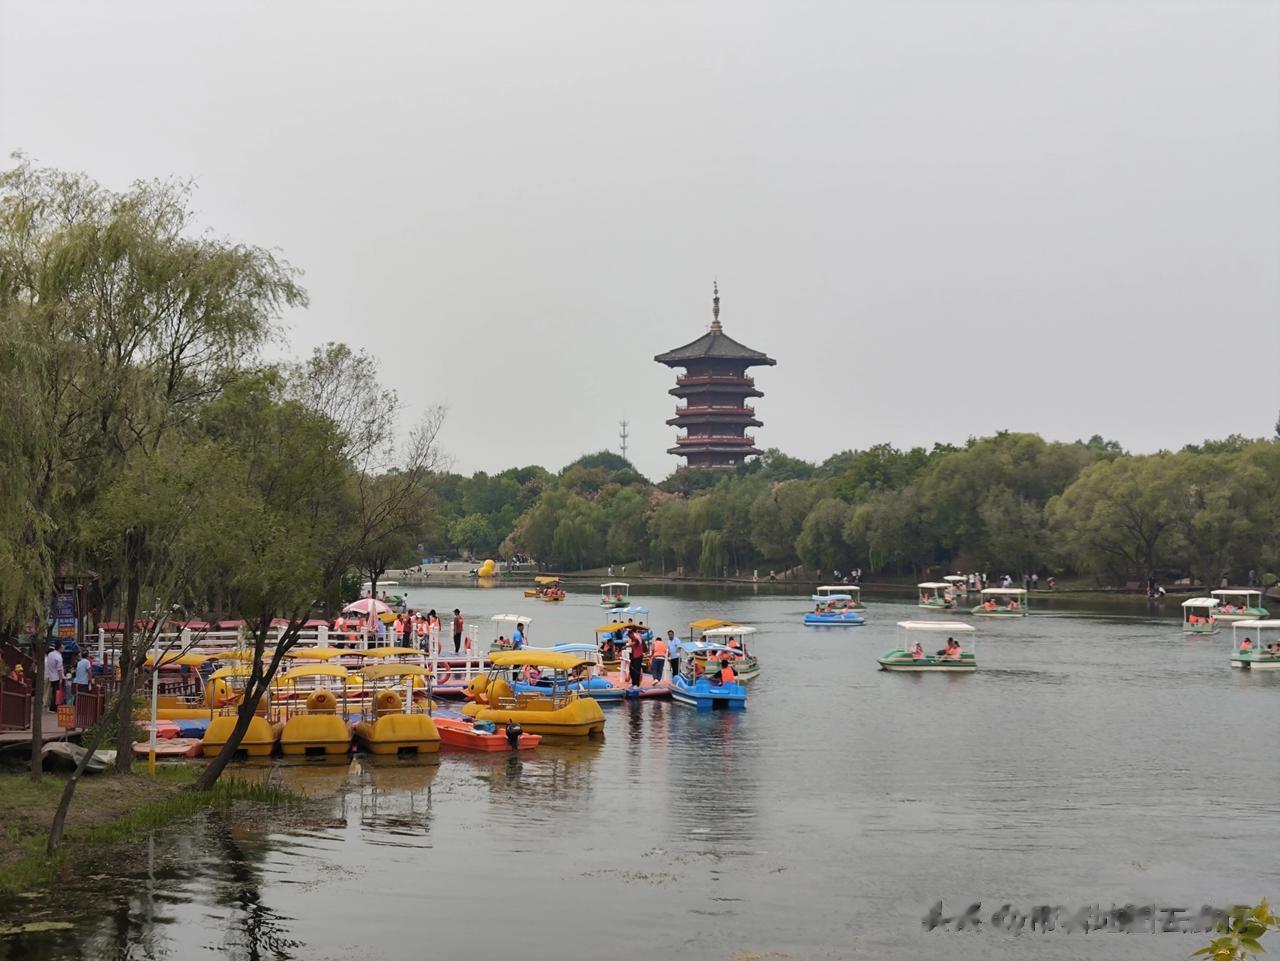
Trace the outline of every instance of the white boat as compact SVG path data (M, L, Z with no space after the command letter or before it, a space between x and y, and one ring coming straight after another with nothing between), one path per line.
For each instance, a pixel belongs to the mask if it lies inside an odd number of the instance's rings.
M1232 640L1231 663L1232 668L1256 671L1280 670L1280 619L1255 619L1235 621L1232 625Z
M517 627L522 625L525 646L529 646L529 629L532 618L517 614L495 614L490 619L494 626L494 637L490 646L490 652L510 650L513 648L512 637Z
M1269 618L1269 612L1263 605L1262 591L1255 589L1220 589L1209 592L1211 597L1218 600L1219 604L1214 613L1217 620L1222 621L1257 620Z
M739 681L743 683L749 682L759 675L760 670L757 657L748 650L746 636L758 632L755 627L743 625L729 625L710 629L702 633L701 640L717 645L724 645L727 650L738 652L728 655Z
M968 580L966 576L957 574L945 576L941 579L951 585L953 594L957 597L965 596L968 592Z
M847 609L865 611L865 606L861 600L861 587L853 585L833 586L818 586L811 598L815 603L825 603L834 599L847 599L848 603L843 606Z
M970 611L976 615L990 617L1003 617L1026 616L1028 612L1028 592L1022 588L1007 588L995 587L981 590L982 602Z
M622 608L629 605L629 582L611 581L601 585L601 594L600 603L602 607L613 608Z
M947 641L954 640L956 634L965 636L975 634L974 626L962 622L928 621L903 621L897 623L898 647L878 657L879 668L884 671L919 673L931 672L946 673L973 673L977 667L975 646L970 638L967 647L961 640L959 651L950 655L941 652L924 650L924 640L930 639L930 647L943 634L947 635Z
M917 585L918 593L918 607L933 609L950 610L955 608L955 597L950 584L944 581L938 582L924 582Z
M1216 609L1220 603L1216 598L1208 597L1196 597L1183 602L1181 606L1183 613L1182 632L1188 634L1209 635L1217 632L1217 624Z

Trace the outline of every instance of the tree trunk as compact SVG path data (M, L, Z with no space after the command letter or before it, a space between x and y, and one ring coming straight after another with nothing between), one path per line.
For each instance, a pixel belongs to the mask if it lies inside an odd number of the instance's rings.
M66 818L79 780L87 766L90 759L97 750L105 736L107 725L100 725L93 741L80 761L65 786L51 826L46 848L47 855L55 855L62 842Z
M39 780L43 773L43 722L44 700L46 696L44 645L39 643L40 633L37 624L37 633L32 636L32 648L34 672L31 701L31 726L32 730L30 776L32 780Z
M260 687L255 697L248 697L248 691L237 712L237 722L230 736L218 754L204 769L192 786L191 790L205 792L211 790L217 782L229 762L233 759L254 716L263 692L269 688L269 681L265 681Z
M132 771L133 715L133 694L135 675L134 662L141 659L134 649L134 637L139 601L140 581L133 555L127 551L126 556L130 568L126 583L125 620L122 628L120 657L117 662L120 677L117 694L116 771L126 775Z

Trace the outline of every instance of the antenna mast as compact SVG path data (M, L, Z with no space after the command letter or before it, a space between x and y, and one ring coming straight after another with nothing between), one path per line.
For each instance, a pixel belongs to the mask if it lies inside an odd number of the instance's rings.
M627 459L628 441L629 435L628 431L629 421L625 419L619 421L620 432L619 434L622 459Z

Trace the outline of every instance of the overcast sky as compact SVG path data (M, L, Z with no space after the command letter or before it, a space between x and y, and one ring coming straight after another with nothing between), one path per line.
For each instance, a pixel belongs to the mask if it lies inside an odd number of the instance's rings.
M618 419L630 419L632 461L654 478L671 471L673 373L651 358L706 331L712 278L720 278L725 332L779 361L757 371L758 444L812 459L884 441L907 447L1013 428L1068 440L1100 433L1140 452L1226 434L1269 435L1280 396L1280 2L781 2L695 2L205 3L0 2L0 147L122 187L138 177L193 177L201 219L220 234L278 249L303 272L312 306L287 318L294 353L337 339L375 352L411 418L438 401L450 407L444 442L463 472L537 462L556 470L583 452L617 446Z

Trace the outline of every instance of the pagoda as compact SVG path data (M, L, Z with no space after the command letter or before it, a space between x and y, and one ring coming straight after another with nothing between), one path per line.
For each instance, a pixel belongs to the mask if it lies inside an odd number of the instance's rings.
M747 427L762 427L747 399L763 396L746 372L749 367L776 364L775 360L734 340L724 333L720 320L720 297L717 283L713 286L712 321L707 333L690 343L655 357L655 361L673 368L684 368L684 375L677 376L676 387L668 392L685 402L666 423L685 430L669 453L684 457L689 468L733 468L748 456L762 453L754 444L754 438L745 434Z

